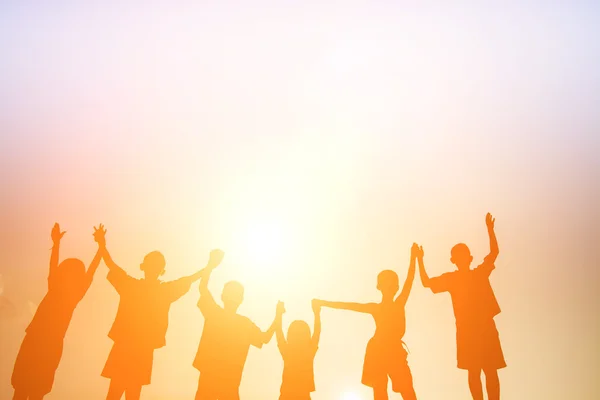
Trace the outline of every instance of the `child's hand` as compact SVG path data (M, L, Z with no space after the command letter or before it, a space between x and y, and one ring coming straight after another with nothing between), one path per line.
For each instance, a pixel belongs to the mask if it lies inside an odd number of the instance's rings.
M276 312L277 316L281 316L286 312L284 304L282 301L278 301L276 309Z
M66 231L61 232L60 229L60 227L58 223L55 223L51 232L51 237L52 239L54 244L58 244L66 232Z
M420 249L419 250L419 246L417 243L413 243L413 244L411 248L411 257L412 259L416 259L419 255Z
M419 246L418 249L417 258L421 260L423 259L424 255L424 251L422 246Z
M93 236L96 242L98 243L99 247L104 248L106 247L106 243L105 239L106 229L105 229L103 224L99 224L98 228L94 227L94 232Z
M316 314L320 313L322 304L322 301L317 299L313 299L311 303L312 308L314 313Z
M488 229L493 230L494 228L495 218L489 213L487 213L486 218L486 225Z
M207 267L208 268L212 270L213 269L220 265L224 256L224 252L222 250L216 249L211 251Z

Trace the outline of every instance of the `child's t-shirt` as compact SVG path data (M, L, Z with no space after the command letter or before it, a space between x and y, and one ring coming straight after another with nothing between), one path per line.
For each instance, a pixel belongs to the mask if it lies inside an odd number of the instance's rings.
M66 288L62 288L58 281L59 278L57 272L51 272L48 278L48 291L37 309L32 321L26 329L27 334L40 333L48 337L60 338L64 338L72 317L74 311L77 305L84 296L89 286L87 280L82 280L77 286L73 286Z
M281 343L278 347L283 358L284 364L281 389L280 390L281 395L293 395L308 394L315 391L314 374L314 359L319 346L312 344L308 346L294 346L287 343Z
M495 268L494 264L486 259L483 263L473 270L463 271L457 271L446 273L434 278L430 278L429 282L431 290L435 293L447 291L451 294L452 302L457 326L468 325L478 321L492 318L501 312L500 308L490 283L489 278L491 273Z
M120 295L120 301L114 322L108 336L115 342L123 342L142 347L156 349L166 345L166 333L168 326L168 316L171 304L189 291L191 281L185 277L171 282L152 281L144 279L136 279L126 274L123 270L114 269L109 272L107 278Z
M249 318L235 313L227 312L215 302L211 294L202 294L199 299L198 305L205 319L203 330L198 349L193 366L201 372L210 372L217 373L221 378L221 382L229 388L235 388L239 386L250 345L261 348L263 344L261 329L252 322Z

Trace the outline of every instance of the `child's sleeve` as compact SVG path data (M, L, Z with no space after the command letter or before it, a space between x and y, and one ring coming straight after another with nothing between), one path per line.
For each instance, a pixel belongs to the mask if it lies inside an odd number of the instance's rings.
M108 280L115 289L120 294L128 289L136 279L128 275L121 269L110 269L107 278Z
M487 255L484 259L483 263L476 268L475 269L476 271L480 273L486 277L489 277L494 269L495 269L495 264L491 260L491 256Z
M437 277L429 278L429 286L433 293L439 293L449 291L452 285L452 273L445 273Z

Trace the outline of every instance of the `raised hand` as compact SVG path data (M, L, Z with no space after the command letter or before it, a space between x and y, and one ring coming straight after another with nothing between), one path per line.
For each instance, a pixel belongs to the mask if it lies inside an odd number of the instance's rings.
M213 269L220 265L224 256L224 252L222 250L216 249L211 251L209 259L207 266L207 268L212 269Z
M316 314L320 313L321 309L322 303L321 301L317 299L313 299L311 302L312 309L315 314Z
M276 309L276 315L279 316L283 315L286 312L284 304L282 301L278 301Z
M417 258L422 260L424 256L424 251L422 246L419 246L417 256Z
M413 243L412 247L411 248L411 257L412 259L416 259L418 256L420 251L419 246L417 243Z
M58 244L66 232L66 231L61 232L60 227L58 223L55 223L51 232L51 237L53 241L53 243Z
M106 247L106 243L105 239L106 229L105 229L103 224L99 224L98 228L94 227L94 231L93 236L95 241L98 243L99 247L104 248Z
M495 219L490 213L487 213L486 218L486 224L487 228L492 230L494 229Z

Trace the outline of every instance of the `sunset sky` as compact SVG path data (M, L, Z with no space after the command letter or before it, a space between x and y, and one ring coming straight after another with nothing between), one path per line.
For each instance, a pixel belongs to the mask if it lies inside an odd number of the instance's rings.
M503 312L496 319L508 367L499 372L503 399L600 399L600 6L591 1L561 2L513 1L488 4L387 1L201 1L44 2L8 0L0 3L0 266L3 299L16 307L18 315L0 314L0 400L12 397L10 379L16 354L33 310L46 293L51 227L57 221L66 231L60 257L78 257L88 265L96 250L91 228L101 222L108 228L107 243L114 260L135 277L143 277L138 267L146 253L159 249L167 259L166 281L195 272L206 263L210 249L223 248L226 257L209 284L216 298L225 282L234 278L244 283L247 297L240 311L266 330L274 315L277 300L286 301L285 327L296 318L312 322L311 298L367 302L380 300L375 278L382 269L394 269L404 279L412 242L422 243L430 276L453 270L449 249L458 242L468 243L477 263L488 253L485 212L495 214L500 253L491 281ZM424 400L463 400L469 398L466 371L456 369L455 329L450 296L425 290L417 277L407 307L407 344L417 397ZM105 399L109 381L99 376L113 342L106 336L117 312L118 296L106 279L107 268L102 263L91 288L74 313L50 400ZM315 362L316 389L312 400L370 400L373 392L359 383L366 344L375 329L370 316L324 309L322 338ZM142 400L193 399L199 374L192 366L203 324L196 286L172 307L166 347L156 351L151 385L143 388ZM278 397L283 364L274 342L260 350L251 348L241 386L242 400L266 400Z

